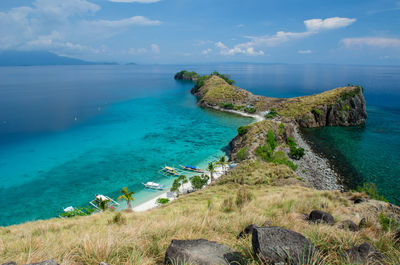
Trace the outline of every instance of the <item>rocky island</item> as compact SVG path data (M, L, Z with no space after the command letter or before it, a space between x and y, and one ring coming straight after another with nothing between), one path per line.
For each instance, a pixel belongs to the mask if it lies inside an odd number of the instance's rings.
M366 186L361 191L346 191L339 185L334 171L330 172L328 163L311 150L298 131L299 127L348 126L363 124L367 118L362 88L357 86L347 86L311 96L287 99L271 98L254 95L244 89L234 86L234 82L224 75L214 73L208 76L197 76L192 92L197 97L200 106L226 111L233 111L262 118L257 122L238 128L238 134L231 142L230 160L235 162L236 166L229 170L219 179L205 188L180 197L172 202L147 212L116 212L106 211L89 216L64 219L53 219L0 228L0 262L16 261L19 265L47 260L39 264L225 264L400 264L400 208L381 200L373 186ZM191 80L179 75L174 78Z

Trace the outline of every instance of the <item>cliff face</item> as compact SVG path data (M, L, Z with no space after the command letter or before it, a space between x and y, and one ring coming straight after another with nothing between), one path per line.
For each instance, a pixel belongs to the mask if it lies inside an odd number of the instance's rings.
M366 108L366 103L361 88L355 88L353 93L349 94L344 94L344 96L339 97L334 104L322 105L315 107L309 112L305 115L301 117L296 119L296 120L301 127L306 127L308 128L326 126L351 126L364 124L367 117Z

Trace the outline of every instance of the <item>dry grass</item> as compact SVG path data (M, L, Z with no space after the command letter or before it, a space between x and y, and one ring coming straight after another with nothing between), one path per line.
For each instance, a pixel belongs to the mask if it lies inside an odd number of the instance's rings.
M225 80L217 76L213 76L205 81L205 85L201 88L204 94L203 100L207 102L216 105L220 103L234 103L242 101L246 96L248 92L244 91L245 90L238 89L233 86L228 84Z
M341 96L347 93L351 93L356 90L359 90L359 87L342 87L324 92L319 94L308 96L291 98L283 102L276 106L278 113L282 116L294 118L303 116L311 112L313 108L323 105L328 105L335 104L336 100L340 100Z
M258 264L252 255L251 238L236 240L238 233L250 224L263 224L267 219L274 225L281 226L302 233L320 249L328 264L345 264L339 254L345 250L366 240L370 242L383 252L393 264L399 264L400 249L394 247L390 232L383 233L374 218L377 205L364 203L355 205L348 199L353 195L337 192L319 191L297 186L272 186L264 184L250 185L242 185L227 183L223 185L216 185L183 197L163 207L142 213L122 213L123 223L115 222L115 212L101 213L86 217L78 217L70 219L53 219L4 228L0 229L0 263L11 260L24 264L53 258L62 264L98 264L101 260L113 264L157 264L163 261L165 251L172 239L192 239L203 238L223 243L237 249L249 260L249 264ZM302 217L301 213L308 213L314 209L322 209L334 215L336 221L351 219L357 223L367 212L370 219L368 227L356 233L341 230L334 226L308 224ZM229 197L233 203L228 210L224 209L224 204ZM386 205L380 201L378 205Z

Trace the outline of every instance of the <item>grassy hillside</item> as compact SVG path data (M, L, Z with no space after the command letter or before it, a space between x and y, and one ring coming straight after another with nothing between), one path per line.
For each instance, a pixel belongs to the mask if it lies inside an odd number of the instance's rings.
M394 245L392 238L393 230L384 231L378 220L378 211L389 215L393 213L387 203L370 200L369 202L354 204L351 199L362 194L343 193L328 191L319 191L299 186L280 186L278 182L268 185L256 180L265 178L264 172L255 170L252 176L246 176L246 183L242 185L234 183L232 173L219 183L197 192L182 197L166 206L143 213L123 213L119 218L117 213L109 212L101 213L86 217L78 217L70 219L54 219L1 228L0 233L0 262L13 260L23 264L52 258L63 264L98 264L101 260L113 264L157 264L162 262L165 251L172 239L192 239L203 238L220 242L230 246L241 252L248 260L250 264L258 264L256 257L252 257L251 238L238 239L235 237L249 224L261 225L268 220L272 225L281 226L301 233L319 248L327 264L347 264L339 255L345 250L367 240L388 257L390 264L400 264L400 249ZM334 226L319 224L311 224L304 219L303 213L308 213L314 209L322 209L332 214L337 223L346 219L350 219L357 223L363 217L367 218L367 226L358 232L350 232ZM247 165L246 172L253 172L252 168Z

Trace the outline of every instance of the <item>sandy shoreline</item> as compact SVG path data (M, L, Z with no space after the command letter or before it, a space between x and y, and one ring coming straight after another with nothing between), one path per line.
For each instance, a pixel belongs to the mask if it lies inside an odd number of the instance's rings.
M155 208L159 206L157 203L157 199L162 198L167 198L171 201L177 199L177 197L173 196L168 196L169 192L168 190L160 195L145 202L135 207L132 209L136 212L141 212L149 210ZM183 194L189 191L193 190L190 180L188 183L183 184L181 188L180 189L180 193ZM216 180L222 176L224 172L222 166L216 167L216 172L213 173L213 176L215 180ZM209 176L211 174L206 172L205 174ZM208 184L210 184L212 180L209 180Z

